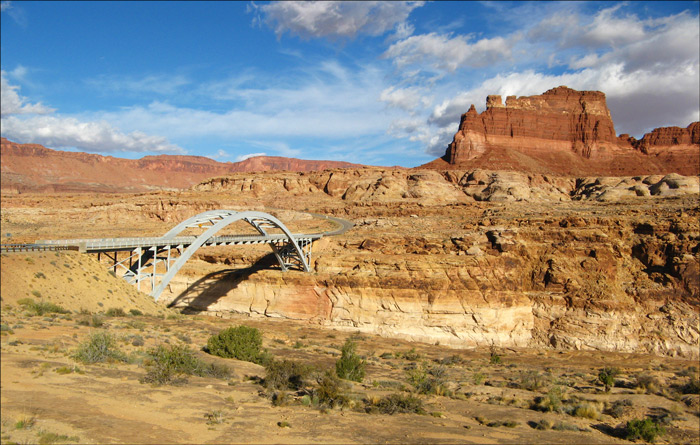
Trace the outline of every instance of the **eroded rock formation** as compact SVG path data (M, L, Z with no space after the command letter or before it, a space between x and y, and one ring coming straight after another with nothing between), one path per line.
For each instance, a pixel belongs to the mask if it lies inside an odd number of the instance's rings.
M697 175L700 171L700 122L691 123L687 128L673 127L659 128L638 140L625 134L617 138L604 93L594 91L578 91L562 86L537 96L521 97L509 96L504 105L500 96L487 96L486 111L479 114L473 106L462 116L459 129L443 157L425 166L435 168L479 168L573 175L628 175L678 173L686 175Z

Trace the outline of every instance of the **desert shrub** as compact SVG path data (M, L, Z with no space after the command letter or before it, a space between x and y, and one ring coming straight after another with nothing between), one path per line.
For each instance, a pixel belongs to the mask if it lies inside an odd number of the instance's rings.
M664 428L651 418L648 417L642 420L638 419L633 419L627 422L625 430L625 438L628 440L633 440L642 439L647 442L655 442L656 437L664 435L666 431Z
M531 407L533 409L545 412L555 412L559 413L563 412L563 393L561 387L557 386L552 386L545 397L536 397Z
M619 370L614 367L606 367L601 369L598 375L598 379L604 386L605 392L609 392L611 387L613 387L615 383L615 377L619 374Z
M421 399L414 395L403 393L393 393L375 400L369 399L364 399L365 407L365 411L368 413L394 414L399 413L410 413L425 414Z
M268 360L267 354L262 349L262 334L258 329L241 325L241 326L228 328L209 338L206 349L210 354L226 358L234 358L240 360L261 364Z
M356 354L356 344L349 338L342 347L340 359L336 361L335 367L337 376L344 379L360 382L364 379L365 373L365 361L361 359L359 355Z
M509 428L513 428L517 426L519 424L516 422L511 420L501 421L503 420L498 420L496 421L492 421L487 423L486 426L491 427L499 427L504 426Z
M126 314L123 309L119 308L109 308L105 313L106 316L113 317L122 317L126 316Z
M311 372L309 367L301 363L294 361L285 359L283 360L269 360L265 367L266 371L266 375L263 382L264 386L269 389L278 389L299 390L304 386Z
M350 403L350 399L347 394L347 382L343 382L332 370L328 370L317 379L317 388L315 388L314 392L315 399L316 397L320 406L327 406L331 408L338 407L342 407L346 406Z
M44 431L39 431L38 434L39 438L38 443L40 445L48 445L58 443L76 443L79 441L79 437L75 436L70 436Z
M421 394L436 394L441 395L445 393L444 385L445 381L446 368L441 365L431 367L422 362L420 365L414 368L407 370L407 375L409 383L413 386L416 391Z
M133 335L130 340L131 340L131 344L134 346L142 346L146 343L145 342L144 338L140 335Z
M454 354L454 355L437 360L437 363L441 365L449 366L450 365L459 364L463 362L463 359L458 355Z
M209 364L196 357L193 352L185 345L180 344L178 345L160 345L152 349L148 352L149 358L145 363L147 372L141 382L159 385L185 383L187 375L193 375L205 377L226 378L230 375L229 369L225 366L213 363Z
M421 359L421 355L414 349L416 348L411 348L411 349L407 351L402 353L403 352L396 353L396 358L402 358L409 361L417 361Z
M588 431L586 430L588 429L579 427L576 425L561 421L559 421L552 426L552 430L559 431Z
M681 392L684 394L700 394L700 381L698 378L694 377L691 376L689 382L681 387Z
M116 339L109 333L103 331L99 331L91 334L88 340L80 344L78 348L72 356L75 360L88 364L113 361L122 362L126 361L126 355L121 351L118 348Z
M92 327L100 327L104 325L104 321L103 317L99 314L82 313L77 321L77 324L80 325Z
M498 354L497 349L494 344L491 344L490 349L489 363L493 365L501 364L502 360L501 356Z
M535 429L540 430L547 430L552 428L552 423L546 419L542 419L538 422L532 422L531 426Z
M537 371L532 371L524 372L520 374L520 382L518 386L519 388L528 390L529 391L537 391L545 387L549 379L545 376Z
M485 378L485 376L483 373L479 372L472 374L472 380L475 385L480 385L484 382Z
M661 383L657 377L647 373L637 374L635 377L635 387L639 389L643 390L647 393L655 393L659 391L661 386Z
M142 316L143 314L143 312L137 309L130 309L129 312L130 315L135 316Z
M588 402L583 402L573 407L571 414L576 417L588 418L591 419L596 420L600 418L600 412L596 405Z
M624 399L620 400L615 400L605 411L605 413L615 418L619 418L624 416L630 409L631 406L633 405L631 399Z
M44 301L35 302L34 300L27 298L23 298L17 302L27 311L34 315L40 316L51 313L66 314L70 312L58 305L54 304L50 302Z

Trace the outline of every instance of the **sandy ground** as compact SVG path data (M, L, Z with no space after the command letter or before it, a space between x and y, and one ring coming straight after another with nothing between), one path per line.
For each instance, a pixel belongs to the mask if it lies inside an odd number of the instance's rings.
M666 415L670 419L660 443L698 443L698 395L681 397L671 389L684 383L696 362L640 355L577 351L565 352L505 349L498 351L502 363L492 364L489 350L455 350L444 347L364 335L282 320L252 319L244 316L228 319L181 315L162 308L158 311L147 296L121 286L121 280L100 269L95 260L72 253L34 253L2 256L2 308L1 367L2 443L583 443L623 443L617 435L629 418ZM241 324L259 328L264 334L264 345L274 357L298 360L322 370L332 367L346 338L355 336L359 353L366 358L367 372L363 383L353 383L348 392L356 408L322 410L292 401L287 406L275 406L252 377L265 378L265 368L251 363L210 356L201 350L209 337L224 328ZM71 358L77 347L95 331L107 331L118 339L121 351L139 358L157 344L186 344L203 360L227 365L233 373L228 379L190 377L185 385L154 386L140 382L146 372L142 362L86 365ZM445 365L447 394L419 394L427 414L367 414L362 400L411 389L405 370L422 363L430 367L449 357L454 363ZM529 408L536 397L545 395L554 384L563 388L567 398L596 405L598 412L596 419L562 413L542 412ZM65 314L32 315L17 302L22 298L41 300L26 289L29 284L44 297L70 311ZM602 365L621 368L620 385L607 394L597 382L596 375ZM663 385L650 391L623 385L642 373L654 376ZM630 399L629 411L618 419L605 412L615 400ZM110 308L134 309L150 315L107 317L103 312ZM100 279L89 278L94 303L75 283L87 271ZM575 431L538 430L533 427L544 419L553 425L560 421ZM537 373L545 383L535 391L523 388L527 373ZM95 314L102 319L102 326L86 326L85 320ZM514 427L487 425L499 421L514 420ZM106 295L115 295L100 306L95 303ZM139 336L144 343L134 347L133 339ZM400 355L415 350L416 357ZM51 282L51 287L41 287L44 280ZM81 267L65 267L80 261ZM40 271L46 278L34 277ZM80 300L67 297L79 294Z

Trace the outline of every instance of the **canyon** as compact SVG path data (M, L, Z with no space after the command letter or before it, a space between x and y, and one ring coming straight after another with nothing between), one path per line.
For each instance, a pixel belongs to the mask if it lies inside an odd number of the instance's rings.
M235 164L188 156L155 156L134 160L67 152L2 140L2 243L31 243L43 239L134 237L158 237L183 220L210 209L255 210L275 215L294 233L326 232L336 227L321 214L350 220L355 226L341 235L324 237L312 245L311 272L280 271L268 245L201 247L175 276L158 301L124 281L103 258L72 251L1 253L2 440L28 444L54 437L81 443L101 442L156 443L172 442L223 443L244 439L251 442L562 443L625 443L625 422L646 417L666 426L665 443L697 443L700 397L696 393L700 344L700 192L698 126L658 128L639 139L616 134L603 94L558 87L539 96L503 99L489 95L486 112L467 111L444 157L414 169L357 166L345 163L258 157ZM265 351L277 359L293 361L313 370L304 392L340 357L343 341L354 341L368 370L363 382L343 382L349 406L330 408L304 404L301 393L289 392L281 403L263 389L268 370L261 365L204 353L209 337L235 324L261 329ZM232 371L226 379L191 375L186 385L150 386L142 380L153 347L189 348L197 357ZM131 361L100 364L77 363L75 353L95 332L112 333ZM428 414L371 415L363 408L389 395L416 394ZM419 371L444 380L438 392L418 395L411 376ZM27 301L59 305L60 314L32 314ZM619 372L612 389L600 386L600 371L611 368ZM241 233L251 227L236 223L220 234ZM543 401L559 397L561 408L543 408Z

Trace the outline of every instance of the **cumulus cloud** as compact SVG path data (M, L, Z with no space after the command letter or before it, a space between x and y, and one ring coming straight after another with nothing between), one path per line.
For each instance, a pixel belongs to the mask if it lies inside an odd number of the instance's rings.
M422 106L428 106L431 101L427 98L422 96L419 89L412 87L404 88L390 87L385 89L381 92L379 97L380 101L387 103L388 106L399 108L410 112Z
M90 152L142 152L185 153L180 147L169 143L164 137L152 136L137 131L126 134L113 127L108 123L103 121L95 122L83 122L71 117L41 116L34 116L23 119L13 116L2 119L2 134L8 138L26 143L35 143L58 148L77 148Z
M1 101L2 105L1 132L4 137L23 143L35 143L58 148L76 148L90 152L147 152L184 153L183 149L168 142L166 138L148 135L139 131L125 133L104 121L84 121L76 118L53 115L55 110L38 103L30 103L18 93L19 87L8 82L4 69L1 73ZM20 74L24 75L27 71L23 69Z
M435 33L412 36L391 45L384 54L385 57L392 59L394 64L400 69L409 65L420 64L429 64L436 70L442 70L452 72L461 67L479 68L491 65L510 57L512 47L517 36L508 39L501 37L479 39L474 43L470 43L468 36L460 35L452 37Z
M383 54L398 67L412 72L403 74L401 87L389 87L383 91L383 98L387 103L409 111L409 118L394 119L389 131L392 136L421 141L429 154L441 156L454 135L461 115L473 104L482 112L485 107L485 97L490 94L525 96L538 94L562 84L578 90L596 90L604 92L618 133L629 133L638 137L658 126L684 125L700 119L700 68L700 23L697 16L687 12L671 16L643 19L625 12L626 4L617 5L588 15L567 4L548 10L545 17L528 10L536 20L516 20L516 27L497 37L475 41L467 35L449 35L434 33L412 36L392 44ZM409 93L426 84L424 73L443 72L438 80L431 79L436 104L421 108ZM509 62L507 71L499 70L506 58ZM472 74L478 67L480 76Z
M3 69L0 73L0 97L1 95L0 115L4 117L15 114L49 114L55 110L38 103L27 103L27 99L19 94L19 86L14 85L10 85L6 77L6 73Z
M422 6L425 2L389 2L377 1L357 2L335 1L287 1L275 2L253 7L262 14L261 20L274 29L278 37L287 32L297 35L303 38L320 38L324 37L337 38L353 38L360 34L367 34L373 36L381 35L396 28L398 33L404 35L408 28L403 24L413 9Z

